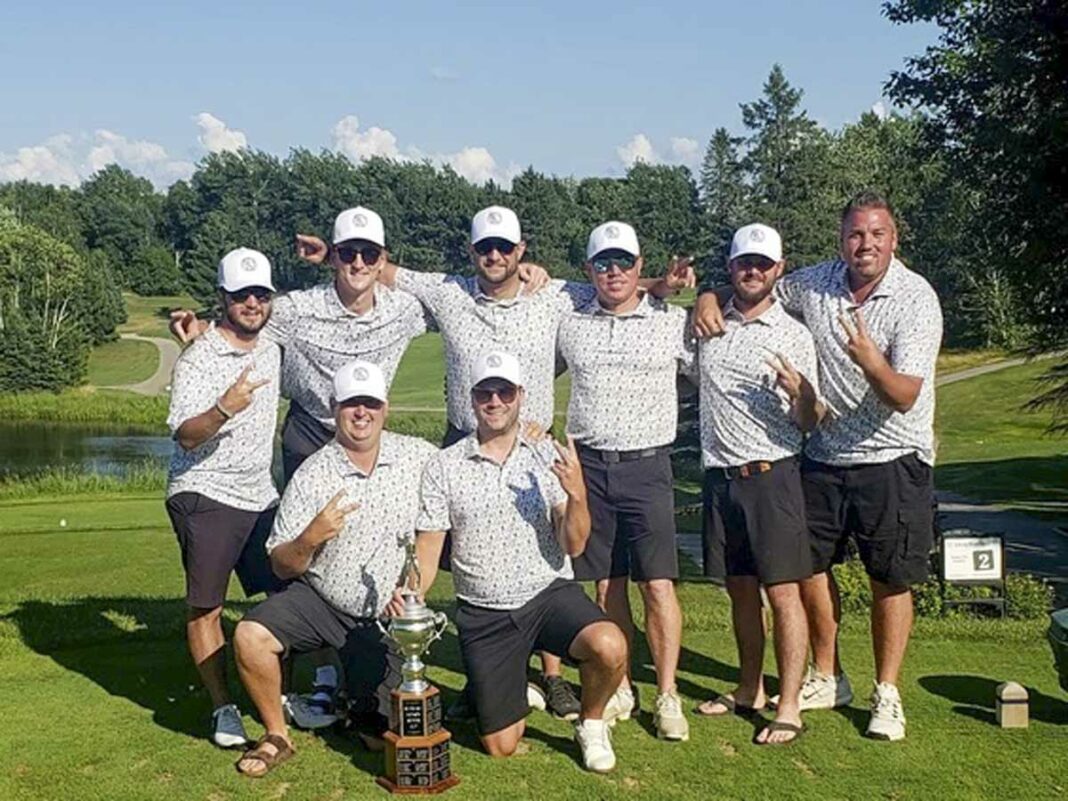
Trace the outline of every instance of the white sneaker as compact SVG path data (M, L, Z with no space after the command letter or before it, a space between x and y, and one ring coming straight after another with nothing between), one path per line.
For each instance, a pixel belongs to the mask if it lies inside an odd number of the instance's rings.
M213 731L211 739L218 746L222 748L235 748L247 746L249 741L244 728L240 712L235 704L230 703L222 706L214 710L212 714L212 725Z
M801 711L830 709L849 705L853 699L853 692L848 678L844 672L836 676L817 672L814 667L810 666L800 690L799 705ZM780 697L776 695L769 698L769 706L777 709Z
M595 720L589 719L580 721L575 724L575 739L579 746L582 753L584 767L592 772L605 773L615 769L616 759L611 743L610 726L603 720Z
M897 741L905 738L905 728L906 722L899 692L894 685L885 682L876 684L870 700L871 716L865 736L875 739L890 741Z
M655 703L654 724L658 738L674 741L687 741L689 737L689 726L682 710L682 704L675 690L658 693Z
M608 725L614 725L618 721L631 719L636 706L636 698L633 686L620 685L609 699L605 706L603 718Z
M333 725L338 721L338 717L335 713L326 711L322 706L310 702L310 699L301 695L282 695L282 706L286 722L300 729L311 730L326 728Z
M527 687L527 700L529 708L544 712L547 708L546 698L544 692L537 685L532 682L528 682Z

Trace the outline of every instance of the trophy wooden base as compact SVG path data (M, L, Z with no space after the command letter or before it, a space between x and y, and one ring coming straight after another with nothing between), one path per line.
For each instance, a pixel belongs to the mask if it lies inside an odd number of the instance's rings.
M393 725L396 729L385 733L385 775L377 778L377 783L392 793L405 794L431 794L441 792L459 784L459 778L452 773L450 748L451 734L442 727L442 703L438 688L429 687L424 692L408 693L392 690Z

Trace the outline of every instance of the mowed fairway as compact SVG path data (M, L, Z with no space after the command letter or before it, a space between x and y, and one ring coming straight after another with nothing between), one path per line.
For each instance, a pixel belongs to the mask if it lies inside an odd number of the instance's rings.
M181 574L176 546L158 495L48 497L0 504L0 705L5 718L0 739L0 799L310 799L385 798L372 781L382 757L363 750L350 735L295 733L297 757L261 781L246 780L233 770L234 754L216 750L204 740L209 704L185 652ZM659 743L650 734L650 713L616 727L617 771L604 777L587 774L579 767L569 725L533 712L523 753L509 760L491 760L478 752L470 725L455 726L455 766L464 783L449 796L458 799L530 798L829 799L1057 799L1068 791L1068 705L1057 685L1040 623L986 621L970 625L925 620L911 648L903 690L909 722L909 739L899 744L876 743L860 737L872 673L865 621L850 620L842 639L847 666L858 694L849 710L809 714L809 732L792 747L776 749L750 745L754 726L739 718L691 719L692 737L686 744ZM687 623L679 686L687 707L711 693L728 690L737 676L725 596L711 585L684 581L679 589ZM1031 689L1032 726L1027 731L1002 731L993 724L993 688L1004 679L1015 679ZM450 633L431 650L431 678L445 689L448 703L462 681L455 637ZM652 705L652 673L644 666L637 672L645 711ZM447 577L436 588L431 600L452 615ZM251 734L261 731L251 715L245 714ZM236 603L228 615L231 625L243 607Z

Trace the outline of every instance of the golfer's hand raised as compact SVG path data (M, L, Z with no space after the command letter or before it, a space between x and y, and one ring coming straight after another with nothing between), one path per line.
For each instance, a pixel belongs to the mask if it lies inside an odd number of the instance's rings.
M323 240L315 236L309 235L297 234L295 238L297 253L299 258L312 264L318 265L323 263L326 259L328 255L328 247Z
M847 337L846 345L850 358L867 373L873 373L885 363L885 358L875 342L871 337L860 308L853 310L854 325L845 313L839 314L839 321L846 333Z
M784 390L791 400L797 400L805 390L805 386L808 382L792 365L782 353L775 353L773 357L764 360L776 373L776 384Z
M181 309L170 312L169 330L173 337L183 344L188 344L205 332L209 326L208 320L198 320L193 310Z
M254 366L250 364L243 369L235 382L223 395L218 402L221 407L232 416L237 414L244 410L251 404L255 391L270 382L269 378L258 380L251 380L249 376Z
M586 494L583 473L574 440L571 436L568 436L566 447L554 440L553 445L557 454L557 459L553 462L551 469L569 498L584 498Z
M360 507L358 503L344 504L345 489L338 491L316 516L306 530L313 544L317 546L339 536L348 515Z
M541 290L548 284L551 279L547 271L541 266L537 264L526 262L519 263L518 271L519 277L524 284L522 291L527 294L533 294Z
M664 281L668 288L676 291L696 287L696 274L693 264L694 260L692 256L683 257L673 256L664 275Z
M709 291L699 295L694 307L693 320L694 333L700 338L707 338L722 335L725 330L725 326L719 302L714 292Z

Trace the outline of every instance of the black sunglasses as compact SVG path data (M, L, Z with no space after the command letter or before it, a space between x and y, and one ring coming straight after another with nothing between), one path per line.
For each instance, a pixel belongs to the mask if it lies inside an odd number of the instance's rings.
M258 302L262 303L266 303L271 301L273 297L273 291L264 287L248 287L235 291L225 293L232 303L242 304L246 302L250 296L255 296Z
M380 410L385 406L384 402L379 399L368 396L355 396L346 400L341 403L341 407L349 407L362 406L369 410L374 411Z
M597 254L591 261L591 265L594 271L599 274L604 274L609 273L613 264L621 271L624 272L628 271L634 267L636 263L636 257L631 254L620 251L610 251Z
M495 394L503 404L508 404L514 402L517 396L517 387L510 385L504 385L487 388L475 388L472 390L475 401L480 404L486 404L490 402Z
M475 252L481 256L487 256L494 250L504 256L510 255L516 249L516 244L504 239L496 238L487 238L481 240L473 245Z
M731 267L738 269L749 269L754 268L763 271L765 271L775 266L778 263L767 257L755 254L746 254L737 257L731 261Z
M382 249L376 245L370 244L360 246L348 245L341 245L336 247L336 252L339 259L342 263L349 264L355 262L357 254L361 257L365 265L370 266L378 263L382 253Z

